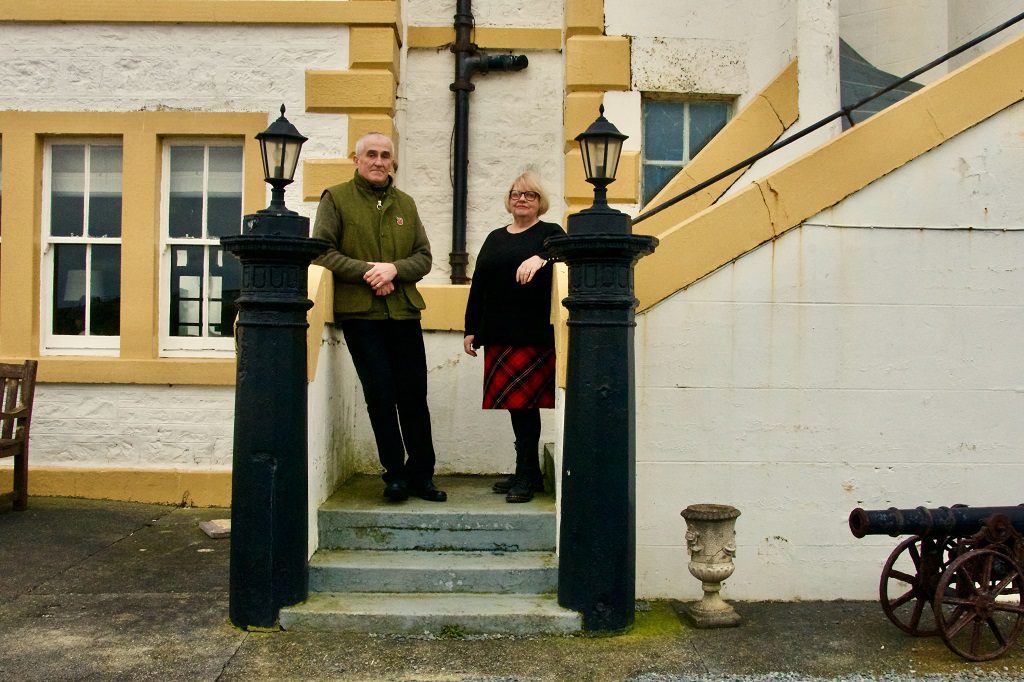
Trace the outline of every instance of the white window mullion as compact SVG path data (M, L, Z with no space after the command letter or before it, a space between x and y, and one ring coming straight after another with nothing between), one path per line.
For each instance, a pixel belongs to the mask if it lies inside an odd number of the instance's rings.
M91 294L92 272L92 260L91 256L92 244L87 240L85 244L84 298L85 313L84 324L84 331L87 335L92 328L91 323L92 307L91 302L92 298Z
M210 273L209 260L210 247L209 232L209 200L211 173L210 168L210 146L205 146L204 151L203 182L202 187L202 257L203 265L200 292L200 319L199 336L206 338L209 334L209 299L210 295L209 280Z
M682 166L691 158L690 141L690 103L683 103L683 121L682 132L683 138L682 143L683 157L680 161Z

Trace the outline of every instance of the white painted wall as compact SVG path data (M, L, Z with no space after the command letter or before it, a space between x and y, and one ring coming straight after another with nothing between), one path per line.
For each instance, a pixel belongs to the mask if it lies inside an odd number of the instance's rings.
M428 375L428 398L435 449L437 457L436 471L438 475L457 473L479 474L510 473L514 468L514 439L507 410L482 410L483 357L472 358L462 351L462 332L426 331L424 335ZM339 344L336 358L339 393L331 398L336 403L332 410L338 417L336 441L342 445L342 452L351 459L351 469L364 473L377 473L381 471L360 385L342 336L338 331ZM542 442L553 442L556 438L553 410L542 410Z
M762 89L796 54L796 0L723 0L712 3L672 0L653 0L645 2L641 12L633 0L605 0L606 34L631 36L633 46L632 74L634 91L737 95L739 106L745 106L748 98Z
M558 51L514 51L528 56L529 66L521 72L494 72L472 79L476 89L470 95L467 249L470 255L470 275L478 251L489 231L510 222L503 200L515 177L529 167L537 172L551 198L551 208L545 218L560 223L563 211L562 132L563 63ZM404 112L398 124L402 143L398 185L415 198L430 240L435 263L425 282L450 283L449 254L452 250L452 147L454 119L454 95L448 88L454 77L454 56L450 52L419 49L409 51L400 92Z
M873 66L900 77L933 60L948 50L949 20L949 3L930 0L839 0L841 37ZM931 70L916 80L921 83L930 83L949 72L948 65ZM980 3L971 2L972 7Z
M903 76L937 58L949 50L999 25L1024 11L1024 2L1019 0L840 0L841 35L848 43L873 65L896 76ZM923 84L932 82L1024 31L1024 26L1018 24L944 64L936 67L914 79Z
M33 465L83 467L227 469L231 466L234 400L234 387L135 385L38 384L33 409L31 455Z
M1020 445L1024 440L1024 358L1018 342L1024 332L1024 234L1019 203L1009 187L1020 182L1024 155L1018 141L1024 106L1017 105L894 172L779 239L725 267L640 316L637 337L638 405L638 593L650 597L697 598L701 589L686 569L685 524L678 513L689 504L714 501L739 507L737 569L723 594L734 599L874 599L882 564L897 542L888 536L854 540L845 523L852 508L1018 504L1021 475Z
M348 65L348 29L343 27L171 25L69 24L5 24L3 28L3 58L0 62L0 91L4 92L3 106L6 110L115 112L145 110L268 112L268 123L277 119L282 102L287 108L286 116L309 141L303 146L302 159L344 157L348 116L305 113L304 73L308 69L346 69ZM301 162L294 183L285 190L288 207L312 218L316 204L301 202L302 170Z
M471 7L476 26L528 28L562 28L564 0L472 0ZM407 26L453 26L457 4L456 0L403 0L403 19Z

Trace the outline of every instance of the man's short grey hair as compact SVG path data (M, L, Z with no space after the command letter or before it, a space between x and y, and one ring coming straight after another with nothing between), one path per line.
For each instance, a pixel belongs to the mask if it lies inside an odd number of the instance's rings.
M382 137L387 139L392 148L392 152L394 155L394 144L390 137L383 133L377 132L368 132L359 138L355 144L354 153L357 156L361 155L364 149L366 140L371 137Z

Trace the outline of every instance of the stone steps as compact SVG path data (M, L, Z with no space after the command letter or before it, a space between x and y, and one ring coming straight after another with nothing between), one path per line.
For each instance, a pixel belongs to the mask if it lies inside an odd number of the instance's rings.
M559 607L555 595L527 595L427 593L311 593L310 598L299 607L289 607L281 611L281 625L288 630L317 631L337 631L416 634L441 634L445 632L525 635L543 633L567 634L579 631L581 624L579 614Z
M318 592L348 591L359 592L393 592L398 585L403 592L422 593L464 592L475 593L554 593L557 589L557 560L553 552L404 551L354 550L327 550L316 553L310 562L309 572L310 590Z
M495 477L459 476L435 478L437 485L449 493L448 503L432 503L413 498L400 504L384 500L379 477L357 475L344 484L318 511L320 546L310 562L310 597L305 603L281 609L281 627L294 630L335 630L416 634L437 633L448 627L462 633L498 633L515 634L576 632L581 628L580 614L558 607L555 595L557 589L554 496L546 493L525 504L509 504L489 489Z

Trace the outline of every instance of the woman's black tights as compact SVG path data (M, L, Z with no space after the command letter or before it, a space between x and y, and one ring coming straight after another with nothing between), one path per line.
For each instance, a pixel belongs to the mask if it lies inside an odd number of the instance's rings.
M533 479L539 479L541 475L538 455L541 427L540 408L509 409L515 439L516 459L516 476L524 476Z

